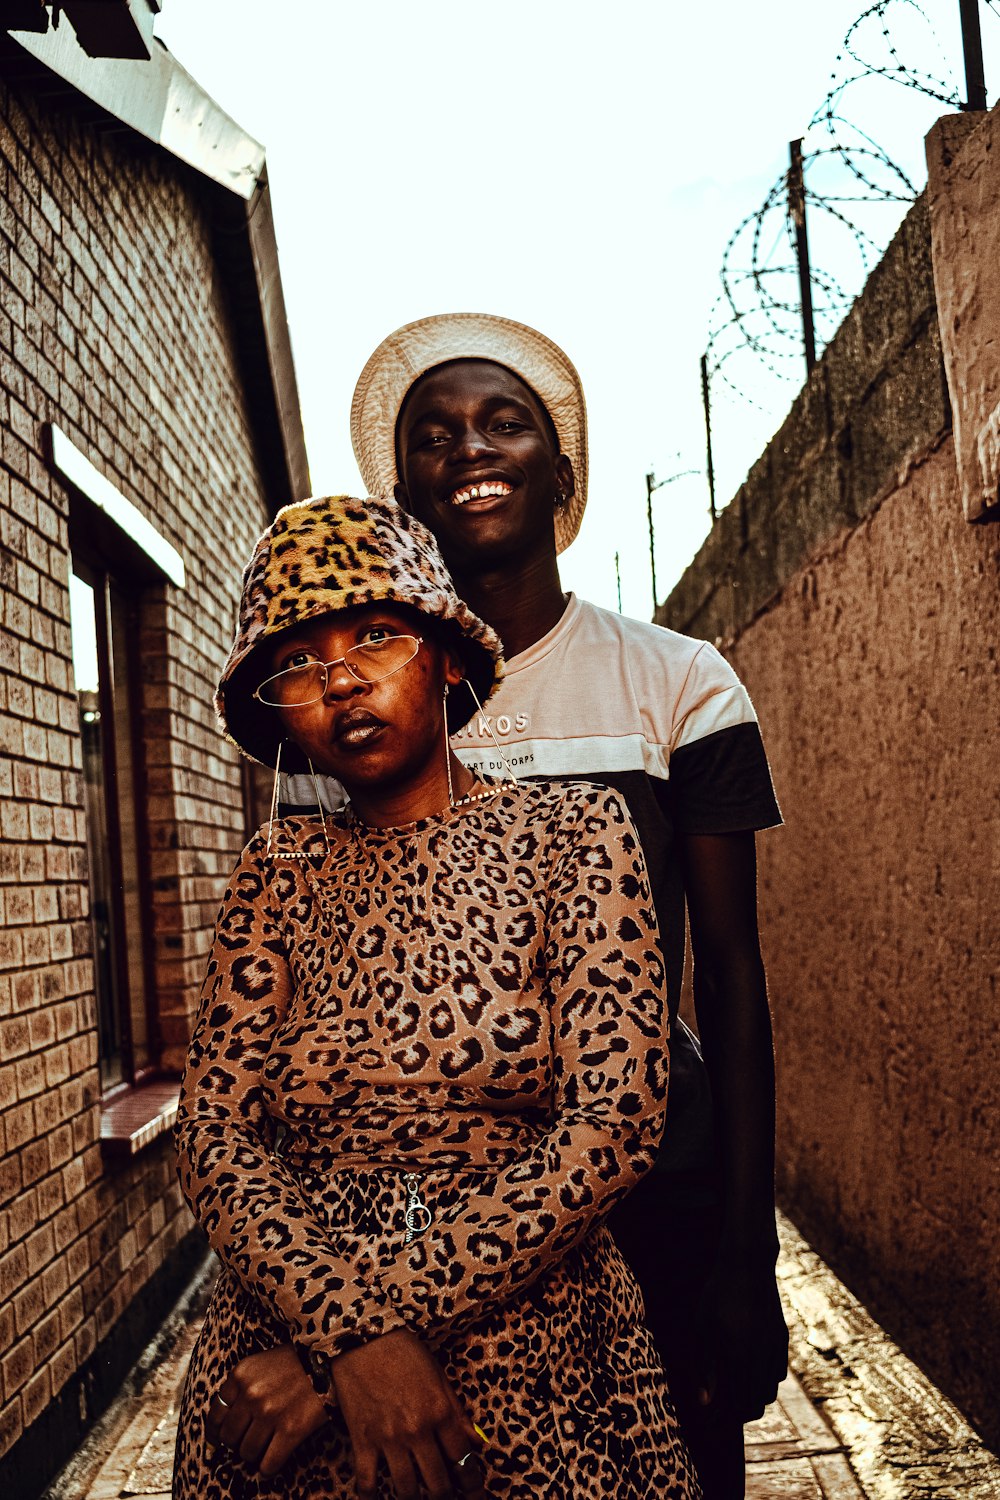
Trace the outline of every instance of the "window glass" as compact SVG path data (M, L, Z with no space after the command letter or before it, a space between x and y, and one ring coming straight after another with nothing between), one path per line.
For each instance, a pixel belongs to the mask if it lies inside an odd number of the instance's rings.
M74 559L70 583L72 651L80 718L86 831L102 1083L105 1090L132 1080L150 1061L146 995L140 846L135 796L135 741L133 733L130 640L134 631L133 606L105 575Z
M73 663L77 694L87 692L96 695L98 689L99 673L96 629L94 588L74 572L69 579Z
M150 1061L145 986L145 954L142 919L139 834L135 795L136 774L133 731L133 689L129 645L136 635L135 609L111 584L109 589L113 691L113 712L120 856L120 877L126 946L125 950L129 999L131 1057L133 1073L145 1068Z

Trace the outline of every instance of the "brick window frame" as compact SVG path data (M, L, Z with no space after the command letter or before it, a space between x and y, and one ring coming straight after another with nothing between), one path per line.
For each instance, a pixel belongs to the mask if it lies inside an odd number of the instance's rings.
M127 673L128 721L106 737L105 800L109 813L119 800L112 785L116 751L126 733L132 774L125 792L134 804L136 900L146 922L152 913L147 804L141 718L142 697L136 647L146 614L155 612L166 589L185 587L185 569L179 553L136 506L117 490L71 439L53 423L48 430L50 462L70 494L69 541L71 570L96 583L105 602L105 631L98 627L98 657L103 655L106 682L114 679L114 601L126 636L119 658ZM148 937L139 936L142 951L132 972L142 976L141 1020L149 1050L140 1062L134 1045L137 1015L128 998L136 987L129 983L127 954L116 953L112 960L123 1002L123 1076L120 1081L108 1079L101 1101L101 1151L110 1158L131 1158L172 1127L176 1115L179 1083L160 1072L161 1041ZM109 820L111 868L121 874L121 830L113 816ZM121 900L117 900L117 942L133 938L135 924L123 916ZM107 724L115 719L113 697L108 686L98 690Z

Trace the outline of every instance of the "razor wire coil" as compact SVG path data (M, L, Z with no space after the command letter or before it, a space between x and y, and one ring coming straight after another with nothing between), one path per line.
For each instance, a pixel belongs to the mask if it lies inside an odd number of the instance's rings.
M916 0L876 0L851 24L834 64L827 93L809 121L801 152L803 200L813 243L822 244L839 235L837 270L830 269L831 256L822 254L810 271L817 353L828 343L886 246L870 219L873 208L912 203L919 188L875 136L858 123L845 96L871 78L915 92L937 105L958 109L962 103L957 81L946 75L945 51L926 9ZM748 371L761 366L782 384L800 379L802 353L802 318L789 190L789 170L778 175L760 205L737 225L725 246L720 274L722 288L710 314L706 355L709 380L719 382L733 397L764 411L770 409L749 390ZM931 52L943 65L906 62L895 34L902 16L925 28ZM984 0L990 12L1000 18L1000 0ZM880 61L872 47L873 32L883 51ZM775 256L782 245L788 253L776 262ZM808 137L820 142L806 149Z

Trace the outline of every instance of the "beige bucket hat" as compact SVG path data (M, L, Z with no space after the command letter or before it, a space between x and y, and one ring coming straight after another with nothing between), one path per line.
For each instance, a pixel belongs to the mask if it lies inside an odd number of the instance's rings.
M345 496L308 499L283 508L257 543L244 574L235 639L222 673L214 702L225 734L249 757L273 768L283 735L276 712L252 696L268 669L260 648L278 634L309 619L363 604L390 601L408 606L440 622L460 653L467 679L448 695L448 726L453 734L476 712L476 701L467 689L469 682L483 704L501 679L504 667L499 637L458 596L432 534L388 497L361 499ZM293 746L282 754L283 770L305 770Z
M586 504L588 469L586 406L580 378L570 359L554 342L532 328L509 319L480 313L453 313L430 317L404 325L386 338L368 360L356 385L351 410L351 433L354 450L365 484L372 494L392 493L398 480L395 455L395 424L407 393L418 378L436 366L457 359L472 358L488 360L505 366L531 387L550 414L562 451L573 464L575 490L565 507L555 512L556 551L563 552L577 536Z

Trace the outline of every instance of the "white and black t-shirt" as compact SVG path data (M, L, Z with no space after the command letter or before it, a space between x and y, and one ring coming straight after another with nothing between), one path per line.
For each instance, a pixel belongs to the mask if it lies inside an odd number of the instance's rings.
M661 930L672 1022L679 1003L684 961L685 907L677 844L678 835L715 834L764 829L782 821L751 699L731 667L712 645L654 625L617 615L571 595L558 625L526 651L508 661L506 676L484 713L517 778L583 779L613 786L624 796L641 838ZM668 1119L658 1170L666 1172L702 1172L711 1158L711 1107L707 1080L694 1041L680 1023L673 1027ZM483 717L477 714L451 741L457 753L470 768L492 777L505 774Z

